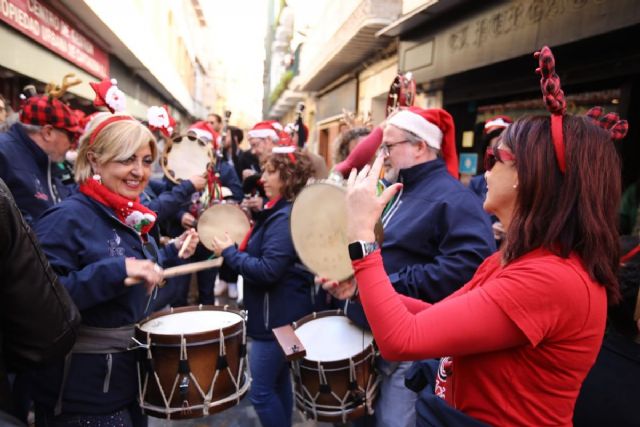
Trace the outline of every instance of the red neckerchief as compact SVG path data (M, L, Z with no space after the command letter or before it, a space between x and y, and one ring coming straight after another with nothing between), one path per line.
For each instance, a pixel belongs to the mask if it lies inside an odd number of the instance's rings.
M113 192L93 178L90 178L83 183L79 187L80 192L113 210L119 220L124 224L132 228L142 235L146 235L152 228L157 217L155 213L146 207L139 203L139 198L134 201L128 199Z
M245 236L242 241L238 248L238 250L242 252L245 251L254 228L253 224L250 229ZM274 197L276 198L271 199L264 205L264 209L271 209L281 198L281 196Z

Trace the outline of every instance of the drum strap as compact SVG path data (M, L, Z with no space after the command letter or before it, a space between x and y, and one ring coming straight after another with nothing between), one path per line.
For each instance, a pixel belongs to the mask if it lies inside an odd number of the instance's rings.
M107 393L109 390L112 367L112 357L111 353L121 353L129 350L129 345L134 334L134 325L128 325L117 328L102 328L83 325L78 328L76 341L71 351L65 358L62 379L54 412L55 416L61 414L63 394L67 379L71 362L72 354L76 353L87 354L106 354L107 366L103 387L103 392Z

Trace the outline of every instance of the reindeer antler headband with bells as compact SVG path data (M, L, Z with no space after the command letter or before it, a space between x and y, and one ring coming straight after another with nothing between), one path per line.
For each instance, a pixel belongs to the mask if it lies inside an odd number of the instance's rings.
M566 102L564 93L561 88L560 79L555 70L555 57L548 46L544 46L540 51L534 53L534 57L538 60L539 66L535 71L541 76L540 85L546 107L551 114L551 134L558 165L562 174L566 173L566 161L563 131L563 117L566 112ZM594 107L586 113L595 124L608 131L612 140L617 141L625 137L628 130L628 124L626 120L620 120L618 114L610 112L604 115L602 107Z

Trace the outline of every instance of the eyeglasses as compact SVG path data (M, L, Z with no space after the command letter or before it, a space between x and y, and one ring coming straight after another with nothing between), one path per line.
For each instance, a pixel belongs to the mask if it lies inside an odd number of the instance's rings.
M395 146L402 144L412 142L409 140L402 140L397 142L389 143L383 143L380 147L381 151L384 156L389 156L390 154L391 149Z
M490 171L494 167L497 162L511 161L515 161L516 159L515 155L509 151L501 148L497 148L489 147L486 152L484 163L484 167L486 171Z

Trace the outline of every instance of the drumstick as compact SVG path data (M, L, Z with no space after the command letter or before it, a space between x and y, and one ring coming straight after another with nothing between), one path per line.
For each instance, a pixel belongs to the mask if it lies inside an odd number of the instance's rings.
M182 258L184 254L184 253L188 246L192 238L193 234L189 234L183 243L179 251L178 256L180 258Z
M224 258L220 257L214 259L182 265L165 269L163 272L163 278L169 278L177 276L184 275L214 267L218 267L222 265L223 259ZM131 277L125 278L125 285L129 286L141 282L141 280Z

